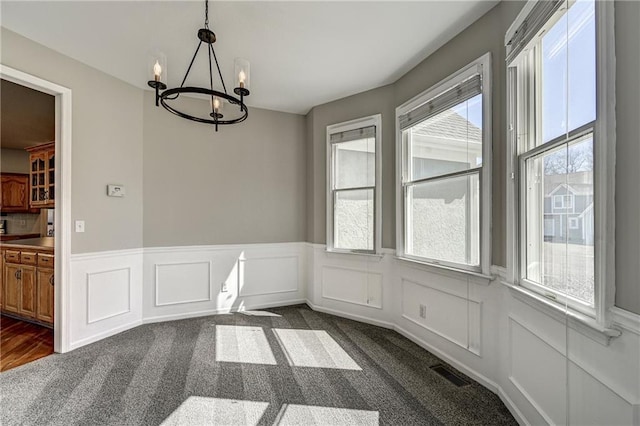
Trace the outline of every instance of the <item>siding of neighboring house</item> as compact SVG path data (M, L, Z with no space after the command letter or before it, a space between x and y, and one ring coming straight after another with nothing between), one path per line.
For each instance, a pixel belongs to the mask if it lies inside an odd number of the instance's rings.
M545 176L545 187L552 191L545 191L544 208L544 237L545 241L560 243L565 242L576 244L593 245L594 241L593 191L591 184L578 183L574 184L566 183L557 183L557 181L572 182L576 180L572 178L584 172L562 175ZM566 200L567 196L571 201Z

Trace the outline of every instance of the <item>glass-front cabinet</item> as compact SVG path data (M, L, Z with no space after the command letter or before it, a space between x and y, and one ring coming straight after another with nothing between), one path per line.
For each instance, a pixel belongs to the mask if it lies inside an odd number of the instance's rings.
M26 149L30 154L30 207L34 208L55 207L55 142L51 142L44 144L35 146Z

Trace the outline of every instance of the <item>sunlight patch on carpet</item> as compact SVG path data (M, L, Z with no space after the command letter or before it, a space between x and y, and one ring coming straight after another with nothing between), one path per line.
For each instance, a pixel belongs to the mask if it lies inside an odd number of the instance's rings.
M215 350L216 362L233 362L259 364L276 365L276 361L262 327L223 325L216 325Z
M291 366L300 367L330 368L334 369L361 370L360 366L356 363L326 331L322 330L278 329L273 329L275 334L286 355Z
M289 404L284 404L275 423L280 426L291 425L310 425L314 424L319 425L345 426L356 425L379 425L379 411L373 411L317 406Z
M161 424L165 426L174 425L229 425L233 424L250 425L257 425L269 405L269 402L262 402L238 400L194 396L190 396Z

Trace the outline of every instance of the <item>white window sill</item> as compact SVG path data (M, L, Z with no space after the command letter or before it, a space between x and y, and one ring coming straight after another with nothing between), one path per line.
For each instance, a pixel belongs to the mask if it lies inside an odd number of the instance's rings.
M594 319L590 317L562 305L519 285L512 284L504 281L500 282L507 287L515 298L561 322L566 322L568 326L595 341L605 346L609 346L610 339L621 335L621 331L617 328L605 327Z
M363 252L341 251L337 250L325 249L325 254L329 257L339 258L344 255L348 256L359 257L364 259L371 260L380 261L384 257L384 253L367 253Z
M462 269L443 265L439 265L428 262L400 256L394 256L394 258L411 266L426 271L456 278L471 278L476 283L487 286L496 278L492 275L489 275L479 272Z

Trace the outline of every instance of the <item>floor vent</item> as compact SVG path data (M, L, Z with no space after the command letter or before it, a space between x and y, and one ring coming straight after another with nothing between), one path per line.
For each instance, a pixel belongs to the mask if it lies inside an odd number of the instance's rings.
M470 385L470 382L455 372L449 367L442 364L438 364L431 367L430 368L456 386L459 387Z

